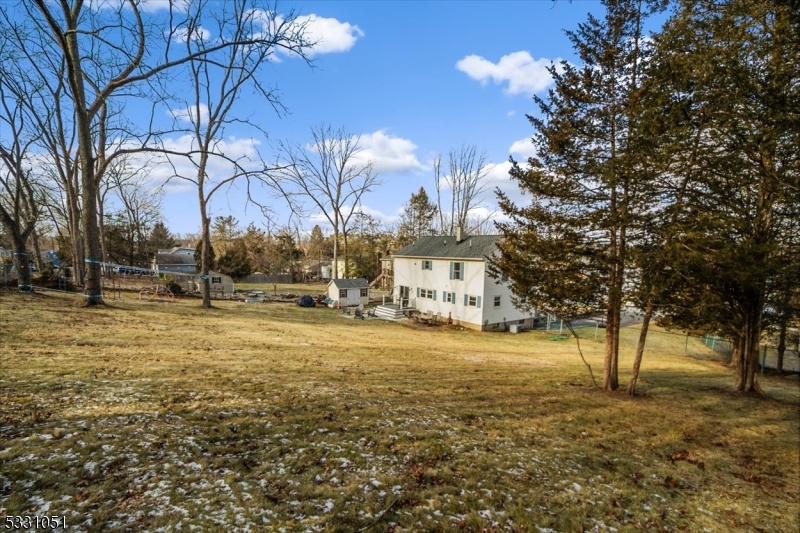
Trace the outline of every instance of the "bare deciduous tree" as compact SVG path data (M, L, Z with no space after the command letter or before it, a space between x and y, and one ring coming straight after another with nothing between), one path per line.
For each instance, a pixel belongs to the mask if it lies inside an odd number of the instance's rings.
M120 209L115 213L117 218L124 221L127 232L128 247L126 262L131 265L135 265L135 258L146 259L148 251L148 238L151 230L160 217L160 210L163 197L163 191L159 189L153 189L146 175L121 166L116 164L112 171L106 172L106 178L115 201L119 203Z
M352 216L358 212L363 195L372 190L379 182L371 161L363 161L360 155L360 137L347 132L344 128L334 129L330 126L321 125L311 128L312 143L308 145L281 146L282 168L277 183L296 211L302 209L295 199L300 198L311 202L331 224L334 236L333 257L334 278L338 273L338 242L340 233L345 236L345 255L347 246L346 238ZM344 276L349 275L346 260Z
M117 126L110 129L108 121L130 98L141 97L154 103L166 99L167 80L159 78L187 63L207 60L209 67L229 67L232 75L248 70L242 64L251 53L283 46L299 54L283 40L287 36L267 24L246 26L257 17L279 25L286 22L285 31L302 34L302 30L293 17L281 17L274 3L239 0L223 4L226 12L236 5L234 13L219 14L219 4L205 1L189 2L170 0L158 11L145 11L138 0L105 3L100 9L95 2L34 0L0 5L0 27L4 40L24 61L19 70L29 72L37 86L48 86L51 93L58 86L65 98L53 101L45 108L59 116L57 123L71 133L61 138L75 140L68 153L72 163L66 163L75 173L79 190L69 191L72 203L80 207L80 228L70 228L74 242L82 235L83 246L78 261L86 264L85 293L87 306L102 303L100 268L101 247L98 224L98 191L103 174L113 160L123 154L150 150L158 133L150 129L143 131L126 124L118 114ZM179 42L195 43L206 29L200 24L214 21L231 26L240 25L244 31L229 33L199 48L175 46ZM212 55L232 49L233 63L219 63ZM135 137L136 143L122 143L119 136Z
M442 233L452 235L457 227L461 227L466 233L477 230L485 225L486 221L483 217L476 217L474 211L488 186L487 177L491 168L486 159L485 153L478 153L476 145L465 145L457 149L450 150L448 157L448 174L443 174L441 154L434 160L434 177L436 190L440 229ZM449 209L443 196L445 188L450 190L450 202Z
M190 182L196 189L201 220L201 266L203 307L211 308L209 273L211 265L211 248L209 204L215 194L240 179L247 181L248 194L251 179L270 184L267 167L258 153L254 142L248 155L234 156L226 152L223 140L227 126L235 123L240 127L245 125L266 137L266 133L252 118L253 109L244 113L235 105L244 88L250 89L279 115L284 112L279 93L265 83L262 74L274 54L280 49L305 59L312 44L305 36L305 29L293 13L281 16L273 6L265 6L257 0L235 0L216 7L223 10L214 17L213 36L208 26L203 26L205 1L191 5L186 22L179 28L186 56L192 59L186 62L192 94L181 102L185 109L176 114L176 123L184 122L189 124L192 148L184 154L168 151L174 171L173 178ZM190 174L178 170L176 155L189 160L193 169ZM214 160L226 167L228 174L221 176L211 168ZM231 43L220 49L219 42Z
M105 217L107 205L115 198L121 203L122 210L133 227L140 227L137 221L142 216L135 214L142 211L145 206L155 206L155 218L157 218L163 196L163 191L153 189L144 173L150 161L142 162L135 161L133 157L125 156L113 160L104 172L98 188L98 220L103 262L108 262L108 254L105 233Z
M16 95L9 85L10 79L0 79L0 131L11 133L0 135L0 223L10 235L14 248L14 255L19 277L19 290L32 290L30 261L27 246L28 238L32 236L39 216L39 209L36 196L36 187L30 166L28 164L29 150L36 139L26 135L26 123L29 118L25 107L21 101L23 95Z

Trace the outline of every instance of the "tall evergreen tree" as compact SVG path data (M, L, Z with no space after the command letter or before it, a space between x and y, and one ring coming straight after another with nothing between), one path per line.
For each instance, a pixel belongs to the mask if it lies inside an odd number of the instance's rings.
M306 257L311 260L316 264L317 278L319 281L321 278L321 266L323 259L327 259L331 254L332 250L329 241L325 238L319 225L315 225L312 229L306 248Z
M248 256L252 264L255 271L262 272L266 272L269 268L269 260L267 252L269 240L265 231L257 227L251 222L248 226L242 238L247 249Z
M157 253L159 249L169 249L177 246L177 242L173 237L166 225L161 221L157 221L151 230L148 243L151 254Z
M242 232L237 219L233 215L227 216L218 216L214 218L211 230L211 240L216 252L220 254L232 245L236 240L242 236Z
M665 313L671 323L685 327L716 332L733 338L735 345L733 363L737 370L737 391L759 391L756 376L758 349L765 322L772 317L764 314L772 286L780 286L779 279L786 279L791 261L784 261L786 246L792 246L789 236L800 200L800 161L797 149L800 141L800 30L796 11L787 3L762 0L731 0L724 2L685 0L656 41L659 60L671 74L659 81L670 92L685 118L678 128L667 128L664 136L700 139L690 151L679 148L671 153L674 158L693 159L695 168L691 179L686 185L687 206L680 214L672 245L665 250L670 254L672 270Z
M578 67L565 62L550 68L555 85L546 98L534 97L542 116L527 116L534 128L533 142L538 155L529 159L527 169L514 163L510 174L531 197L529 206L520 207L498 192L500 208L512 222L497 224L505 238L499 246L500 255L493 263L494 272L508 276L517 295L534 307L570 314L604 311L607 329L603 379L603 389L618 389L619 330L631 236L650 197L651 172L641 160L647 139L638 135L642 87L642 69L650 54L643 26L646 16L663 7L663 2L642 0L605 0L606 15L601 19L591 16L574 31L566 32L583 63Z
M241 278L253 273L253 265L248 255L248 251L245 242L243 238L239 237L234 239L226 248L217 261L217 268L221 273L226 274L234 278Z
M424 188L420 187L419 191L412 194L408 202L403 206L403 210L400 216L400 222L397 231L396 242L396 246L400 248L407 245L424 235L428 235L432 232L435 219L438 209L436 205L432 202Z

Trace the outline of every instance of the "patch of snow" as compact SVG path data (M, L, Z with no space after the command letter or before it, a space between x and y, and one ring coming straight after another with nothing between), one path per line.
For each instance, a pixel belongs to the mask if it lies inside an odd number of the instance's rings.
M97 462L87 461L83 466L84 470L88 472L93 475L95 472L97 466Z

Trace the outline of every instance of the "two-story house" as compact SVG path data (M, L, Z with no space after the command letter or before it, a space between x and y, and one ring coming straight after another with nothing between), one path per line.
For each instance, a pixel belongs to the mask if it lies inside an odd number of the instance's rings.
M498 252L496 245L501 236L497 235L461 236L459 230L456 236L430 236L422 237L394 254L394 302L401 308L413 308L423 313L441 316L442 321L450 319L452 323L479 330L503 330L512 325L518 324L525 328L533 327L534 315L516 309L511 300L511 292L507 284L490 276L488 271L487 258Z

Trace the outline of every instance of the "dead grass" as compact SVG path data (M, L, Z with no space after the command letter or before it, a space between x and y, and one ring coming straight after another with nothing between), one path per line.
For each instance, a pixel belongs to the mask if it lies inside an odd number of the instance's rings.
M352 321L329 309L302 309L292 305L215 302L216 309L201 311L196 302L148 303L127 300L99 309L82 309L74 296L0 294L2 370L0 374L0 509L3 515L66 515L70 531L234 530L239 531L355 531L373 525L370 531L798 531L800 473L800 389L796 380L767 376L761 382L768 399L730 394L734 376L717 362L682 357L682 346L663 346L645 355L638 398L593 390L572 341L549 341L546 333L504 334L415 327L376 321ZM602 345L586 339L583 348L596 373L602 368ZM624 353L620 379L626 381L632 354Z
M308 283L286 284L276 283L278 284L268 283L235 283L235 287L237 291L245 291L260 290L269 295L278 294L294 294L298 295L307 294L315 295L319 293L325 293L328 286L324 283Z

